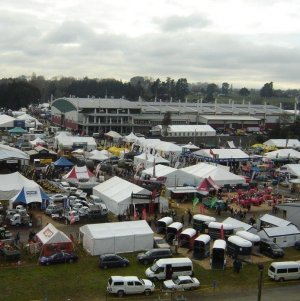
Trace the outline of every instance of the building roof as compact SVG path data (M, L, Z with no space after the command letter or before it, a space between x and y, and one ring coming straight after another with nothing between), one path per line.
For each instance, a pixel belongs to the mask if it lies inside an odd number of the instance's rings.
M265 228L261 231L264 231L267 235L269 237L283 236L290 235L300 234L300 232L298 228L294 225L288 225L290 226L274 227L269 228Z
M256 118L248 115L225 115L221 114L223 115L200 115L200 118L209 121L214 120L218 120L235 121L253 121L257 122L260 121L260 118Z
M269 214L266 214L261 217L260 218L261 221L278 227L287 226L293 223L291 223L291 222L277 217Z

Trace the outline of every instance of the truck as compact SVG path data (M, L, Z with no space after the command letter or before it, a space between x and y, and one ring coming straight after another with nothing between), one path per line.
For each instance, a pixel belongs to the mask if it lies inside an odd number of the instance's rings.
M93 205L89 207L88 213L87 217L90 219L97 220L107 221L108 212L107 208L105 204L100 204L100 203L97 205Z
M7 228L3 227L0 227L0 240L11 239L12 237L12 233L9 231L5 229Z
M7 241L0 241L0 255L2 255L6 261L19 261L21 256L21 253L19 249L10 242L10 243Z
M17 225L17 226L22 225L26 225L30 226L31 224L30 216L26 213L25 214L15 213L10 220L10 223L12 226Z

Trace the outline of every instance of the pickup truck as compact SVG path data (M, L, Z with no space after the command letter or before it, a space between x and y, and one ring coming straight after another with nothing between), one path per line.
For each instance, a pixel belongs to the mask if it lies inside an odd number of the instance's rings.
M63 207L55 204L49 204L46 209L45 212L45 214L49 215L54 214L62 214L63 212Z
M10 224L14 226L15 225L31 225L31 223L30 216L27 214L23 214L17 213L15 214L14 214L10 220Z
M4 259L8 261L19 261L21 256L21 254L20 250L16 248L16 247L11 244L8 244L4 242L0 242L0 255L4 256Z
M107 218L108 212L107 208L105 204L100 204L98 205L93 205L89 207L88 213L87 217L90 219L107 221Z

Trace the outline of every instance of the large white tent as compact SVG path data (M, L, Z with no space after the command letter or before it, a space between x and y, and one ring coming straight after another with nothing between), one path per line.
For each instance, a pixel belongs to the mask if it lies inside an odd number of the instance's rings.
M16 148L11 147L7 145L1 144L0 145L0 160L22 160L23 162L27 161L28 162L30 158L29 155L22 151Z
M265 153L264 157L270 159L300 159L300 152L297 151L293 149L278 149L280 150L273 151L266 153Z
M273 146L279 148L300 148L300 141L297 139L270 139L263 143L266 146Z
M278 170L285 173L288 173L297 177L300 178L300 164L285 164L287 165L284 165Z
M143 164L144 168L148 168L153 167L154 163L155 165L160 164L169 165L170 163L171 162L166 159L165 159L158 155L152 155L147 153L143 153L137 156L134 156L134 165L136 166L140 164Z
M193 165L180 169L182 171L190 175L194 175L194 183L195 181L197 186L198 185L205 179L209 177L217 184L221 186L228 184L232 185L241 184L245 183L245 179L242 177L234 174L230 172L226 168L226 167L219 165L213 165L205 163L198 163L200 164Z
M179 186L181 186L187 183L191 184L195 184L194 181L194 177L189 175L186 173L178 169L171 167L159 164L154 167L156 168L151 167L142 171L142 178L146 178L146 175L150 176L151 178L155 176L157 178L165 177L166 179L165 183L164 183L166 187ZM155 172L155 175L152 174Z
M83 237L83 246L87 252L94 256L109 253L119 253L132 252L146 250L153 248L153 231L145 220L141 220L137 221L133 221L109 223L95 224L88 224L80 227L80 232Z
M139 138L140 137L137 137L132 131L131 133L123 138L123 141L130 143L132 143L136 142Z
M13 128L14 126L14 124L15 118L12 117L8 115L4 114L0 115L0 128Z
M56 137L55 135L54 148L65 149L83 148L87 151L91 151L96 149L97 148L97 144L94 138L93 137L89 137L73 136L69 133L67 132L60 132Z
M23 188L24 186L27 187L39 188L39 185L35 182L26 178L18 172L14 172L16 173L6 174L0 174L0 199L3 200L8 200L12 198L18 194Z
M200 157L204 159L210 160L229 161L244 161L249 160L249 155L240 149L235 148L235 149L229 148L231 149L203 149L193 152L193 154Z
M97 196L102 200L103 200L107 207L109 211L117 215L120 214L124 214L129 207L132 203L131 198L131 193L138 194L146 194L151 195L150 191L137 185L125 180L115 176L98 185L93 188L93 195ZM146 199L134 199L134 204L148 204L150 200Z

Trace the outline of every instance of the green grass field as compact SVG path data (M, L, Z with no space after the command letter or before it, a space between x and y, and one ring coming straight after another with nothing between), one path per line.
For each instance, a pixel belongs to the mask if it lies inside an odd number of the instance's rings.
M77 250L80 257L79 262L72 264L65 264L49 266L39 266L37 263L37 258L28 258L27 261L19 266L0 266L0 275L1 291L0 300L10 301L27 300L84 300L106 300L106 285L108 278L112 275L136 275L141 277L145 277L144 273L147 266L137 263L136 258L136 254L131 253L125 255L130 261L130 266L126 268L122 268L102 270L97 267L98 257L94 257L87 255L83 250ZM218 283L218 290L224 291L243 290L253 289L257 287L258 271L257 265L251 264L245 264L239 275L235 274L230 267L224 271L212 271L201 268L198 264L194 264L195 276L201 281L201 286L196 294L212 291L212 283L215 279ZM286 250L286 255L284 260L300 260L300 252L291 248ZM268 279L267 274L269 262L265 265L264 280L265 285L276 285ZM161 284L157 282L156 286L159 290Z

